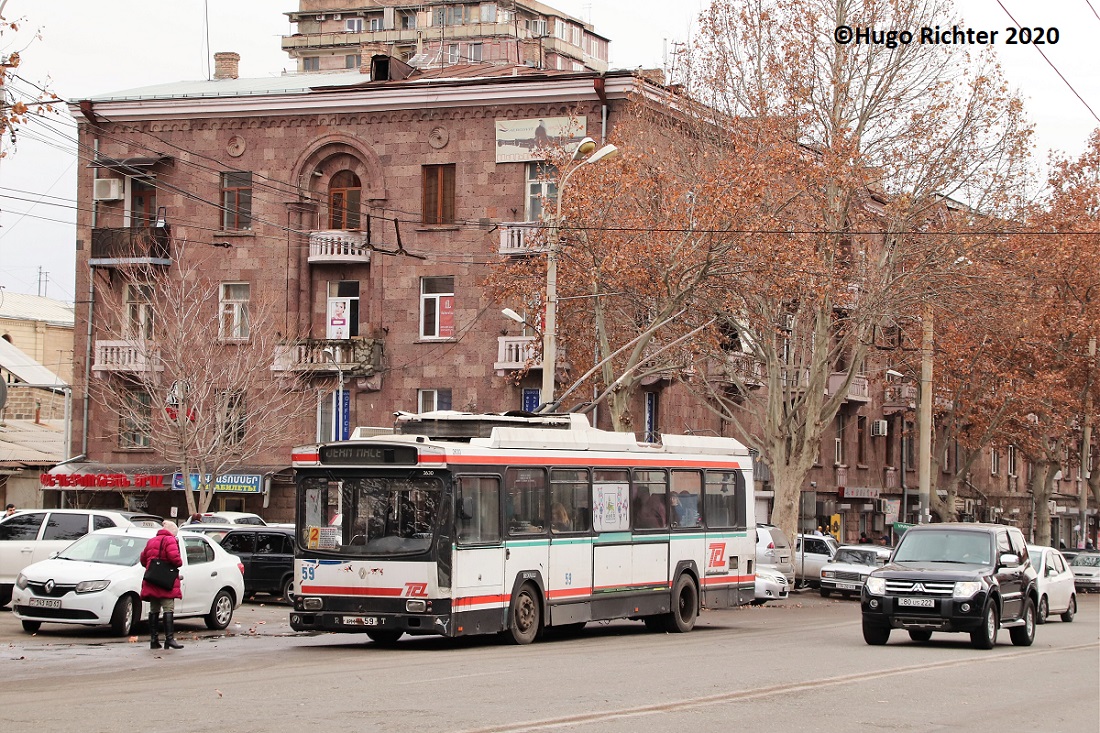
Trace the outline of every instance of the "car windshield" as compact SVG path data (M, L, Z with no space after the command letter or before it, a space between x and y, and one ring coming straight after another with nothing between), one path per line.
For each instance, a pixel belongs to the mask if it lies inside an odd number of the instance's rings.
M61 559L109 564L123 566L132 566L138 563L141 552L148 541L148 537L141 537L130 535L106 535L88 534L73 543L57 556Z
M358 477L332 481L320 478L310 478L303 481L300 492L302 520L299 539L302 545L310 549L334 551L339 554L371 556L422 553L430 548L441 504L443 484L438 477Z
M847 549L840 549L836 554L833 560L836 563L846 563L859 565L872 566L877 564L877 556L875 552L871 551Z
M1074 567L1100 567L1100 554L1080 554L1074 558L1071 564Z
M930 530L926 531L906 532L894 556L894 562L935 562L992 565L992 557L990 536L983 532L943 530Z

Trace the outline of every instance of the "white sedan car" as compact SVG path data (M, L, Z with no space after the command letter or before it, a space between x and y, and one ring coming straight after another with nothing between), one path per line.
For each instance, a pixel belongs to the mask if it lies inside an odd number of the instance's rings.
M846 545L840 547L833 558L822 566L820 572L820 593L822 597L829 597L834 591L847 598L852 595L859 596L869 574L874 570L886 564L889 560L892 550L886 547L871 545Z
M141 528L111 528L93 532L74 542L54 557L29 565L18 576L12 598L12 612L28 633L36 633L43 623L107 625L118 635L133 635L139 623L148 616L149 604L139 599L144 570L139 561L141 551L158 530ZM243 566L240 560L203 535L180 532L179 538L183 563L180 572L182 599L176 599L174 618L203 617L209 629L225 629L244 596Z
M773 568L758 567L755 576L755 597L751 605L761 605L772 600L780 600L788 598L790 586L784 574Z
M1039 597L1039 603L1036 615L1036 623L1045 623L1051 614L1060 614L1061 619L1066 622L1072 621L1077 607L1073 574L1060 552L1052 547L1028 545L1028 553L1038 576L1037 581Z

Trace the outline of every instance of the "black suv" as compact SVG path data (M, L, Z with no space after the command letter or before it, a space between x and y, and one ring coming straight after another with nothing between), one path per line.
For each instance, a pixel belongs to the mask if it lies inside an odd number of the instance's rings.
M226 551L238 557L244 566L244 579L245 595L251 596L257 593L265 593L282 596L286 601L290 602L293 582L294 548L294 529L268 526L235 525L189 524L184 526L185 530L203 533L219 543Z
M1030 646L1034 639L1038 598L1036 572L1030 563L1024 537L1018 529L1002 525L962 523L917 525L906 531L887 565L871 573L862 591L862 621L864 640L871 645L885 645L893 628L906 629L914 641L929 641L932 632L969 632L973 646L982 649L993 648L999 628L1009 628L1013 644Z

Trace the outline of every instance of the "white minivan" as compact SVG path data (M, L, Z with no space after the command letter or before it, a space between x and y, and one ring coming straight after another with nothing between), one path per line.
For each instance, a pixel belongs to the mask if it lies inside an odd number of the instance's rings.
M159 528L162 524L161 517L149 514L117 510L89 509L34 509L21 511L0 521L0 608L10 602L15 581L20 572L30 564L49 558L89 532L105 528L131 526Z

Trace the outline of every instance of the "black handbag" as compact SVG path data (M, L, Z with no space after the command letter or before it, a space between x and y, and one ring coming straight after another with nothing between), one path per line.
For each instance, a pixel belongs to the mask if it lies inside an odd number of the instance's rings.
M179 568L162 559L154 558L148 562L144 576L144 580L152 585L167 591L173 590L179 575Z

